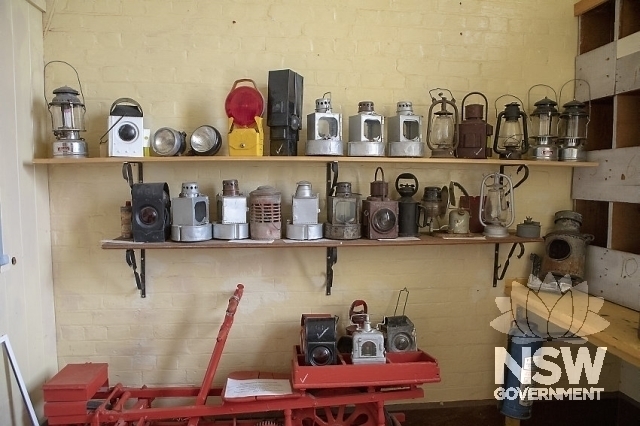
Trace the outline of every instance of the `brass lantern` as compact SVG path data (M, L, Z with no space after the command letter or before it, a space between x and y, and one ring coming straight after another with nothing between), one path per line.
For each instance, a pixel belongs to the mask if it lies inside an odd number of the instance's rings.
M455 157L455 151L459 143L457 128L459 121L459 116L457 107L452 94L449 90L436 88L429 91L429 93L432 98L432 103L429 109L428 118L427 139L427 143L432 152L430 157L445 158ZM437 90L446 90L451 97L451 100L444 96L442 92L438 93L439 100L430 94ZM440 105L440 110L434 113L433 110L436 105ZM447 109L447 105L452 108L453 112Z
M521 159L522 155L528 151L528 132L526 123L527 119L526 113L520 109L520 103L513 102L505 105L505 110L500 112L497 117L497 122L494 140L493 150L503 159Z

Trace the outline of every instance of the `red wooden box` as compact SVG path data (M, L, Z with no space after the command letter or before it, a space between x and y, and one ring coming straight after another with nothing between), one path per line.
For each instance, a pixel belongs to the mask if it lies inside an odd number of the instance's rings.
M338 365L312 366L305 365L305 360L299 346L295 346L292 363L292 385L294 389L338 388L351 387L386 387L408 385L416 385L440 381L440 371L437 361L428 354L420 350L414 352L386 353L386 364L352 364L350 354L338 354Z
M44 401L49 402L59 402L86 401L92 398L96 393L100 387L108 386L108 363L86 363L84 364L68 364L48 381L43 386Z

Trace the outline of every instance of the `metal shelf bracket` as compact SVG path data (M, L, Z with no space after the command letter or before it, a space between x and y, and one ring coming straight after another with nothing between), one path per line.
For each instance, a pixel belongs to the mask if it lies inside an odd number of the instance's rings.
M333 267L337 262L337 247L327 247L326 252L326 295L331 295L331 291L333 283L333 279L334 275L333 271Z
M140 291L140 298L146 298L146 253L145 249L140 249L140 270L138 271L136 260L135 251L132 249L127 249L125 253L125 259L127 264L133 271L137 289ZM131 189L134 183L132 165L135 165L137 169L137 183L143 183L143 163L134 161L132 162L123 162L122 169L122 175L124 179L128 184Z

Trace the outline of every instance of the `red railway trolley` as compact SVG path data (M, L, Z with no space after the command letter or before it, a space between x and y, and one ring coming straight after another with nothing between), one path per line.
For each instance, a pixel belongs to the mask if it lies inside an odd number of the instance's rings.
M45 405L44 412L50 425L177 426L215 425L224 426L372 426L399 425L404 418L402 414L389 414L385 407L385 402L420 398L425 394L420 385L441 381L437 361L425 352L387 353L386 364L353 365L349 354L339 354L337 365L321 366L304 365L304 356L298 346L293 348L292 369L290 374L245 371L230 374L224 386L217 387L212 384L237 307L243 293L244 286L239 283L229 302L224 320L220 328L201 386L128 387L121 384L109 385L107 363L69 364L43 385ZM230 385L249 383L284 383L288 390L275 394L231 394Z

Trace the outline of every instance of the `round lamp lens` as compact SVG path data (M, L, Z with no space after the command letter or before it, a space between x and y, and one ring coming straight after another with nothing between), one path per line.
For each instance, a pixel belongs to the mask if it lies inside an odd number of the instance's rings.
M235 123L241 126L248 126L254 124L256 116L261 116L264 109L264 100L261 93L257 89L246 86L241 86L232 90L227 97L225 103L225 109L228 117L233 118Z
M191 148L196 155L215 155L220 149L222 145L221 135L218 130L211 126L205 125L196 129L191 136L190 143Z
M323 346L319 346L312 349L310 356L310 359L313 364L319 366L326 365L330 362L331 358L331 351L327 347Z
M394 346L396 350L401 351L406 351L409 349L411 341L410 340L408 336L404 334L398 334L393 340Z
M127 123L123 125L118 129L118 135L120 139L124 142L132 142L137 138L138 134L137 128L131 124Z
M150 206L146 206L141 209L139 215L140 221L143 225L150 226L154 225L157 221L159 216L158 212L155 208Z
M172 156L184 151L184 134L170 128L164 128L159 129L155 133L151 145L152 149L157 155L164 156Z
M396 221L396 216L394 212L387 208L383 208L375 212L372 219L372 224L374 228L377 232L385 233L391 231L395 227Z

